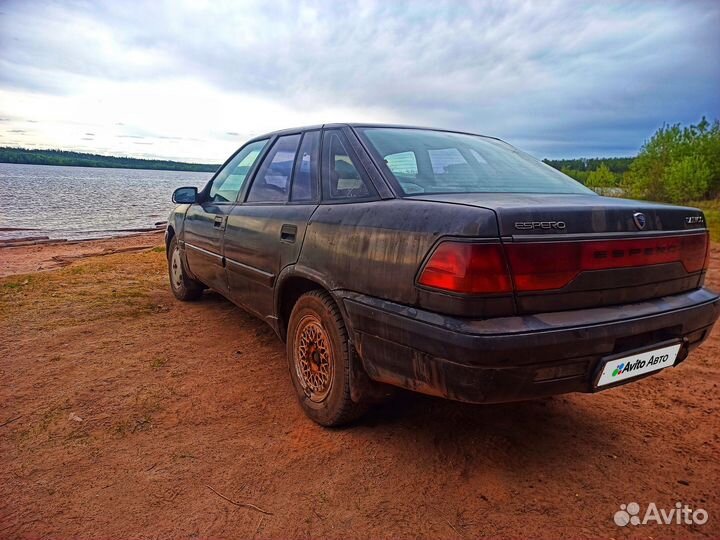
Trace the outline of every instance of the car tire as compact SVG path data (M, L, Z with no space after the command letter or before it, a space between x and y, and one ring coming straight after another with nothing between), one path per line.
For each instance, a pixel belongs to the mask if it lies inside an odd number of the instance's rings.
M182 261L182 257L176 237L173 237L169 243L167 256L168 264L168 273L172 292L177 299L183 301L192 301L198 299L202 294L204 287L201 283L193 279L188 276Z
M368 404L366 400L355 402L351 399L350 379L351 365L351 343L341 314L333 298L325 291L315 290L302 295L294 306L288 323L287 342L287 353L290 375L301 406L307 416L320 425L328 427L340 426L355 420L367 410Z

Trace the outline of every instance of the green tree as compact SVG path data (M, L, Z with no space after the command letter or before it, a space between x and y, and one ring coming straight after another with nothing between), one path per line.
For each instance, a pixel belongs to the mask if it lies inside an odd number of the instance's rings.
M664 187L666 195L668 201L676 203L685 202L704 198L710 184L711 176L711 170L703 156L691 155L675 161L671 163L664 173Z
M697 124L682 128L680 124L664 125L646 142L637 158L633 161L623 180L623 186L630 197L664 201L681 202L715 196L720 190L720 123L716 120L712 124L704 118Z
M568 168L569 167L562 167L561 172L582 183L586 183L588 174L586 171Z
M602 188L613 187L617 185L617 180L615 175L610 170L605 163L601 163L599 167L595 170L591 171L588 175L586 183L587 187L594 188Z

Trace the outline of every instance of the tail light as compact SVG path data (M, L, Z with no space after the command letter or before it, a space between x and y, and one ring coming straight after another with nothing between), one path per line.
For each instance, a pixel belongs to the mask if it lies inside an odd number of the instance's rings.
M460 293L476 294L489 293L505 293L512 292L512 285L503 253L501 244L475 244L464 242L445 241L439 245L425 265L418 280L419 285Z
M582 272L600 270L647 266L666 263L681 262L688 274L702 270L706 263L707 233L694 235L638 239L564 242L512 243L505 246L516 289L520 291L532 291L557 289L566 285Z
M422 285L455 292L474 294L511 292L513 281L516 292L560 289L570 283L576 276L585 271L616 269L680 262L688 273L697 272L707 267L708 235L704 233L691 235L636 239L562 242L543 242L496 244L475 244L447 241L440 244L424 267L418 282ZM502 248L508 260L506 264Z

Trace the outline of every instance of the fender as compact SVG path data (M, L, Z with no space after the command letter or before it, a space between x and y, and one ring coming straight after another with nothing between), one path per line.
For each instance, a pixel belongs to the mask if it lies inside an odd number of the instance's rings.
M282 291L285 284L289 278L298 277L304 278L314 282L328 291L338 304L347 326L347 319L344 307L337 297L333 292L337 287L336 283L319 272L301 264L296 263L287 266L282 269L276 278L273 289L273 301L274 309L273 318L278 322L281 311L280 300Z
M191 278L198 279L190 270L186 260L184 238L184 223L186 214L191 205L187 204L181 204L172 210L168 218L168 224L166 230L165 236L166 252L170 239L168 234L171 229L174 231L174 235L177 239L180 250L181 257L181 261L183 265L183 269Z
M281 311L280 300L283 288L288 279L295 277L301 277L318 284L330 293L338 307L348 332L348 337L350 344L350 354L351 366L349 380L352 400L356 402L366 399L373 401L378 400L388 392L383 386L373 382L368 376L364 368L362 358L356 353L354 332L342 298L336 293L340 292L335 283L318 272L302 265L296 264L285 266L276 279L274 290L274 308L275 312L272 322L268 321L281 339L283 331L281 327L280 316Z

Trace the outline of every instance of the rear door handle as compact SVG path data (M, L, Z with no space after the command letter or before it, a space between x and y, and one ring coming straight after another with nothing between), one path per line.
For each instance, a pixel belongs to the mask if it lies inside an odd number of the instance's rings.
M281 228L280 236L281 240L286 242L293 243L295 242L297 234L297 226L289 224L283 224Z
M226 218L225 216L215 216L214 221L214 228L220 229L224 229Z

